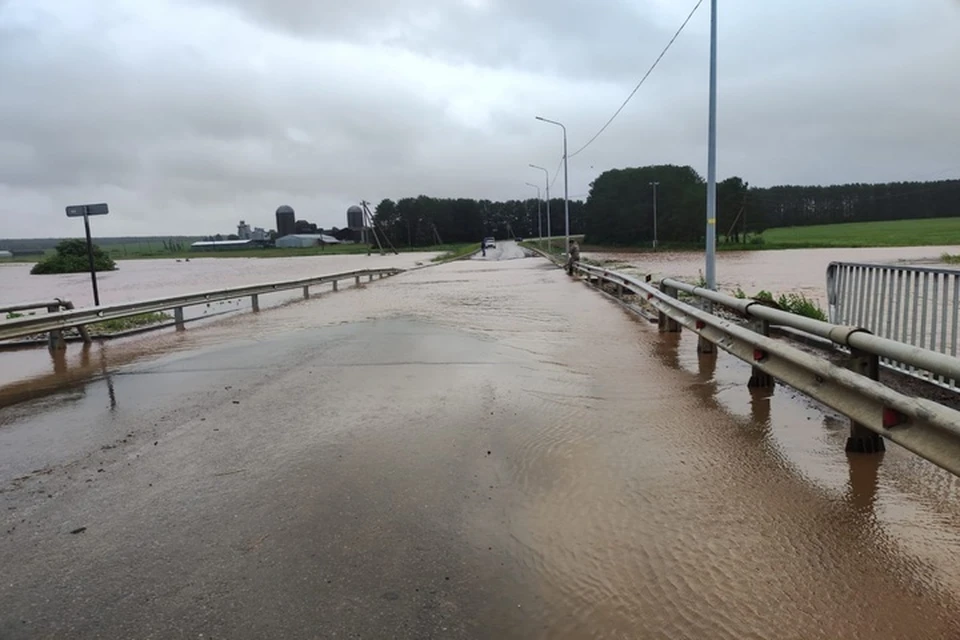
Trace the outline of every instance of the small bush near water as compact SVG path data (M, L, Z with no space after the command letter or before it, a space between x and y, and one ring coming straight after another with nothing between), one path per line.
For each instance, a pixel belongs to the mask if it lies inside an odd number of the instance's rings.
M89 272L90 268L85 240L75 239L68 239L58 243L55 254L47 257L34 265L30 273L36 275L76 273ZM97 246L93 246L94 267L96 271L111 271L117 268L113 259Z

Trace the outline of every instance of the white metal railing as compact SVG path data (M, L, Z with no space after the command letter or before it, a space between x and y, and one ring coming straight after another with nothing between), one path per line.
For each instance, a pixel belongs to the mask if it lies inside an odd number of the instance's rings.
M620 293L628 292L638 296L659 313L662 329L675 330L685 327L695 332L704 340L752 365L754 371L783 382L849 417L852 423L852 441L857 429L865 429L894 442L956 475L960 475L960 412L928 399L906 395L878 382L875 368L865 367L862 372L838 365L767 335L770 326L780 326L816 336L846 348L859 359L889 358L929 373L960 380L960 362L957 358L871 334L866 328L853 325L839 325L800 316L766 306L754 300L744 300L668 278L656 284L613 271L580 263L576 265L577 274L599 284L614 285ZM751 327L710 312L711 305L720 305L753 322ZM705 301L706 310L678 299L680 291Z
M52 313L42 316L32 316L12 319L0 322L0 340L7 340L47 332L53 333L102 321L129 317L142 314L173 310L175 314L175 323L178 329L184 329L183 308L227 300L250 297L254 311L259 311L259 296L293 289L302 288L304 298L309 298L311 287L323 284L332 284L335 292L340 281L352 279L359 285L365 276L369 281L401 273L403 269L387 268L383 269L367 269L294 280L268 283L148 300Z
M960 316L960 270L891 265L833 262L828 266L826 276L829 320L838 324L856 324L879 336L953 357L958 356L958 320ZM894 357L882 356L881 365L896 369L910 375L950 389L957 389L959 378L933 374Z

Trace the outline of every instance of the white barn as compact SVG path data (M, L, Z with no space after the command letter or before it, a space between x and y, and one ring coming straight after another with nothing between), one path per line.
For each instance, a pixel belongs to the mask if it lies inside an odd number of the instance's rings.
M301 248L317 246L321 244L341 244L335 237L325 234L292 234L278 238L275 242L276 247L283 248Z

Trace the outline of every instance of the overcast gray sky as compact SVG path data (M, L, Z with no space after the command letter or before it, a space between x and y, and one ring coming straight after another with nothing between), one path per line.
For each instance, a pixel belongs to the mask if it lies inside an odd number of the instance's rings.
M324 227L343 225L349 204L418 194L509 199L536 195L524 182L542 180L528 162L556 169L561 155L560 129L534 120L536 114L566 123L571 153L589 139L618 107L692 8L696 0L81 0L0 0L0 237L77 235L79 222L63 216L67 204L107 201L112 213L95 221L98 235L231 233L239 219L271 229L277 205L285 204ZM960 172L960 2L956 0L720 0L719 175L739 175L755 185L955 178ZM605 134L570 162L570 196L585 197L592 179L608 168L660 163L689 164L705 175L709 7L708 0L644 86ZM553 192L562 196L562 175Z

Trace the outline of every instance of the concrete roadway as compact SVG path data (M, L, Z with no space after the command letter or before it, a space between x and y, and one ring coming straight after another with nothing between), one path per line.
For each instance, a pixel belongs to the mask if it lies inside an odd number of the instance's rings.
M715 380L730 366L713 364L703 377L680 365L693 357L693 341L663 336L541 259L451 263L277 309L110 347L103 377L45 398L0 409L0 638L832 638L957 637L960 608L944 563L922 561L903 551L904 526L896 543L865 500L818 488L775 444L769 397L748 395L744 367L732 393L749 401L748 419L720 404ZM810 431L812 446L824 444L811 413L786 400L793 443ZM841 431L819 456L845 469ZM934 514L923 521L947 521L957 514ZM930 531L929 540L947 539L945 531Z

